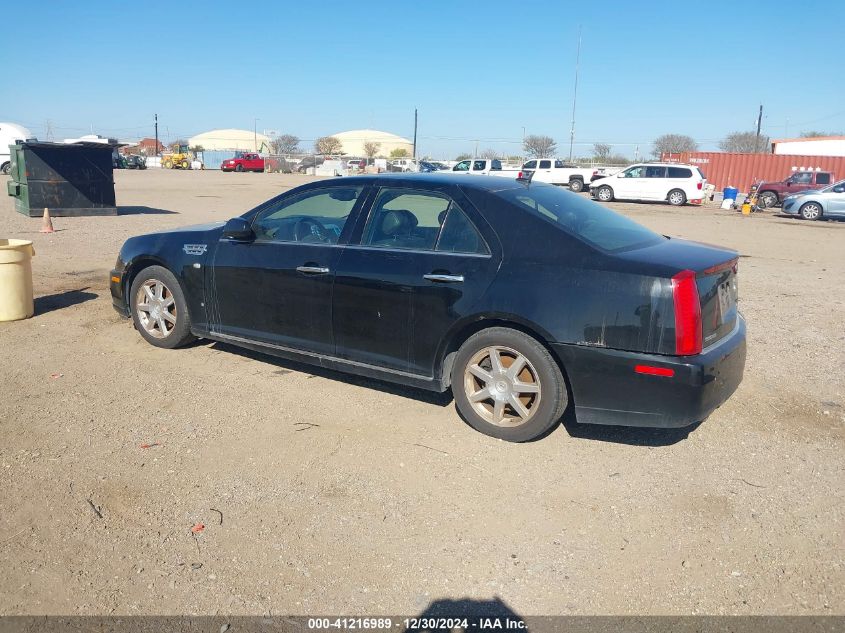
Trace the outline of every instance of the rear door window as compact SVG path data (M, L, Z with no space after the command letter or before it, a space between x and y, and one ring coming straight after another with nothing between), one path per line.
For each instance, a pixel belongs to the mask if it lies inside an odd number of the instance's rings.
M692 177L692 173L690 169L685 168L673 167L668 167L668 177L675 179L686 179Z
M495 159L491 161L491 170L501 170L502 168L501 163L499 160Z
M550 169L551 167L551 161L549 160L540 160L539 163L539 168L542 169Z
M473 162L473 164L472 171L482 171L484 170L486 165L486 161L482 160L477 160Z
M645 178L666 178L666 167L662 166L656 166L652 165L646 167L645 172Z
M446 218L451 199L445 195L424 191L393 188L382 188L372 208L364 233L362 244L375 247L398 249L434 250L441 227Z
M831 175L828 173L816 173L816 184L825 185L830 184L831 180Z
M559 160L555 160L554 165L555 168L563 168L565 167L565 163L563 161Z
M476 227L456 203L452 202L448 210L436 247L436 251L442 252L489 255L489 249Z

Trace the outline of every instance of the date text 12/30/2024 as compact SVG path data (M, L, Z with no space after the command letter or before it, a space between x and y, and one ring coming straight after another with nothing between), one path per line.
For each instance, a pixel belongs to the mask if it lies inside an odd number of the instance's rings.
M493 617L458 618L439 617L399 618L381 617L377 618L355 617L325 617L323 618L309 618L307 624L308 630L391 630L395 629L411 631L420 630L438 630L449 631L462 630L466 631L523 630L527 628L525 622L519 618Z

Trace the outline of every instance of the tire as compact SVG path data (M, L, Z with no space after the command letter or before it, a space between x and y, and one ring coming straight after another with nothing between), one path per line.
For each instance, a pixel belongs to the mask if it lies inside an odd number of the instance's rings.
M682 190L674 189L669 192L667 196L667 200L671 206L683 206L686 202L686 196Z
M243 166L242 164L238 164L235 169L235 171L239 172L243 172L244 170Z
M823 211L821 205L816 202L807 202L800 208L799 213L801 217L806 220L820 220L823 216Z
M172 169L173 167L173 165L172 161L167 160L163 162L163 167L166 169Z
M606 185L601 185L596 192L596 198L603 202L609 202L614 200L614 196L613 191L611 187Z
M188 161L187 160L183 160L180 165L182 169L189 169L190 165Z
M519 331L500 326L480 331L467 339L457 352L452 371L452 390L459 414L473 428L487 435L511 442L525 442L541 437L551 430L559 421L569 401L566 384L560 368L546 348L533 338ZM525 362L515 378L508 373L518 359ZM517 402L522 411L510 403ZM494 356L500 360L494 363Z
M179 347L196 339L190 332L191 321L184 295L179 282L169 270L160 266L150 266L140 271L132 282L129 295L131 316L136 329L147 342L157 347L171 349ZM162 316L165 312L171 315L172 319Z
M583 180L578 179L574 179L569 181L569 187L572 192L580 193L584 188L584 184Z
M0 172L4 175L9 175L10 171L10 162L6 162L0 168Z
M776 193L769 191L761 193L758 197L758 206L761 208L771 208L776 206L778 202L778 197Z

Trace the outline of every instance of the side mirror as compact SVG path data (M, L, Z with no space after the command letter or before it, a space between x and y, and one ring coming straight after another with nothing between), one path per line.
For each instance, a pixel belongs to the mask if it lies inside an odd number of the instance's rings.
M255 239L255 235L248 221L240 217L236 217L229 220L224 227L221 238L234 241L245 242L251 241Z

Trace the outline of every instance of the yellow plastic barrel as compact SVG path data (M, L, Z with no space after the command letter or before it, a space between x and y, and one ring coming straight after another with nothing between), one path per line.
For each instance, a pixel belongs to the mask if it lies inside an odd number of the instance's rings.
M0 239L0 322L17 320L31 317L34 313L34 306L32 276L31 259L35 254L33 246L31 241L11 239Z

